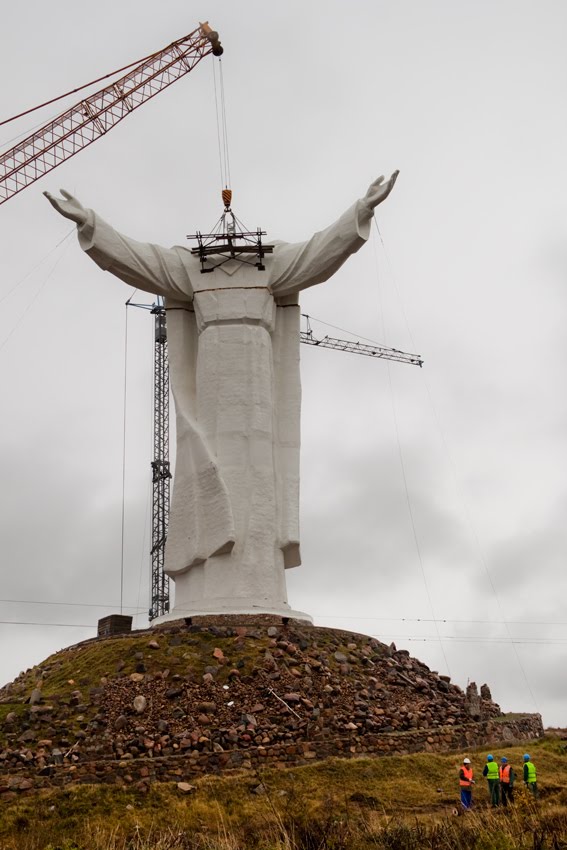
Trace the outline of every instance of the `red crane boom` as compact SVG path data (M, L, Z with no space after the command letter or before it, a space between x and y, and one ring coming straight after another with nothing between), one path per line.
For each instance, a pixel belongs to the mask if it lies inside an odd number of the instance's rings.
M148 57L121 78L75 105L0 156L0 205L4 202L102 136L135 109L190 71L208 54L221 55L223 51L216 33L205 23L191 33Z

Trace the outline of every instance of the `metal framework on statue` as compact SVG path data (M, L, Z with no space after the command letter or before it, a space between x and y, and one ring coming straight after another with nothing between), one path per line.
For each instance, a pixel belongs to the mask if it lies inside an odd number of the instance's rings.
M151 551L151 591L149 615L150 621L169 611L169 579L164 572L165 546L168 530L171 476L169 458L169 374L166 317L164 304L159 303L154 305L151 311L155 318L154 357L153 451L152 470L152 528Z
M247 231L231 210L230 203L232 195L231 190L225 189L222 193L225 209L211 233L203 234L199 231L195 234L186 237L198 241L197 247L191 249L192 254L199 257L201 264L201 273L210 273L230 260L236 260L254 266L260 271L265 269L263 262L264 256L273 252L274 245L264 245L261 238L267 234L259 228L255 231ZM218 261L211 266L211 257L220 257Z

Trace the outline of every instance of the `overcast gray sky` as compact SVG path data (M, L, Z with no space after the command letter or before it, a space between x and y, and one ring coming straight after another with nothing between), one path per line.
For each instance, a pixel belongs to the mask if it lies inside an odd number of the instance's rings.
M425 357L424 369L302 346L302 567L288 573L290 603L325 626L339 626L392 640L460 684L488 682L504 710L542 711L546 725L567 725L565 670L567 658L567 488L566 313L567 228L566 5L560 0L407 0L205 3L98 0L96 9L65 0L48 5L34 1L3 10L0 58L3 78L0 119L13 115L167 45L208 19L222 37L234 210L249 227L263 226L274 239L301 240L336 219L378 174L402 170L394 192L377 213L381 232L330 281L303 294L304 311L336 327ZM165 244L184 244L185 234L211 228L221 211L212 65L210 58L85 151L0 207L2 248L0 353L1 467L0 681L8 680L57 649L92 635L97 618L118 610L120 595L125 308L131 289L97 269L80 250L68 223L51 209L40 192L65 187L128 235ZM124 602L139 628L147 624L152 320L144 311L128 311ZM0 130L0 150L10 147L12 138L62 111L56 106ZM316 334L347 334L313 323Z

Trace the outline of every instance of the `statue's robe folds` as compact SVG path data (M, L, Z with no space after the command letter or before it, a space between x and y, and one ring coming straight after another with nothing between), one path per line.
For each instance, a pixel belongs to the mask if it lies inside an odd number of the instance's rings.
M358 201L334 224L300 244L276 242L273 253L265 256L265 271L232 259L210 274L201 274L200 261L185 247L166 248L137 242L117 232L91 211L78 233L81 246L99 266L135 287L165 297L171 382L176 411L177 452L164 569L176 582L174 615L269 612L294 614L288 608L284 569L300 565L299 534L299 470L301 390L299 368L299 291L327 280L368 239L372 212L364 201Z

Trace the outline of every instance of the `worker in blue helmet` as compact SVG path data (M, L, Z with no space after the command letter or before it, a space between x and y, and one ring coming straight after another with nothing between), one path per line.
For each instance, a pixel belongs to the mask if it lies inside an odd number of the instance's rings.
M531 760L530 756L527 752L523 757L523 780L525 785L535 798L538 796L537 780L535 767Z
M487 778L490 802L492 807L498 807L500 802L500 787L499 768L492 754L488 754L486 763L483 772L483 776Z

